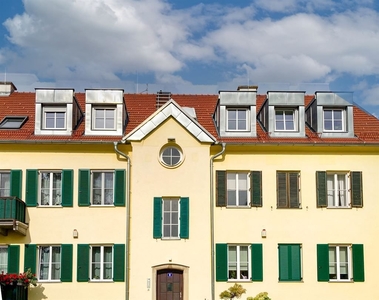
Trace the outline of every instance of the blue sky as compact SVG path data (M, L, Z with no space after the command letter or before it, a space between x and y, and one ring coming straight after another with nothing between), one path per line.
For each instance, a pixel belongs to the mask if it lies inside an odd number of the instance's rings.
M127 92L145 92L154 93L160 90L183 93L217 94L219 90L235 90L238 85L258 85L258 93L265 93L269 90L302 90L308 93L325 90L354 92L354 102L379 117L379 3L374 0L244 0L224 1L166 0L0 0L0 80L12 81L19 91L33 91L35 87L58 87L74 88L78 93L87 88L122 88Z

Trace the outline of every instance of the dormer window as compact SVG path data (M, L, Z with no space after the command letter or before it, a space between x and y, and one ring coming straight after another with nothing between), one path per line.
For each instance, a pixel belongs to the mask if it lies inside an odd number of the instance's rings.
M35 135L71 135L76 128L83 117L83 113L79 106L75 97L73 89L36 89L35 130Z
M299 91L289 92L285 91L283 92L276 91L272 92L268 92L266 101L263 104L258 114L258 119L266 132L272 137L305 137L305 121L304 92L297 92Z
M245 131L249 130L249 112L247 108L228 108L227 111L227 130L230 131Z
M342 109L324 109L323 113L324 127L324 131L338 132L342 132L345 131L344 120L344 110Z
M308 105L306 109L306 122L308 126L322 138L354 138L353 100L353 94L350 92L338 92L338 93L327 91L325 92L316 92L316 96Z
M215 112L214 117L220 136L225 137L256 137L256 121L255 117L256 113L256 99L257 87L253 87L250 89L241 89L237 91L219 91L219 102Z
M92 89L90 90L86 90L86 118L85 135L122 135L124 130L126 119L126 111L124 101L123 90L119 90L111 89L113 90Z
M298 123L297 119L297 115L298 113L296 109L279 108L275 108L275 130L278 131L293 131L297 130L297 123Z

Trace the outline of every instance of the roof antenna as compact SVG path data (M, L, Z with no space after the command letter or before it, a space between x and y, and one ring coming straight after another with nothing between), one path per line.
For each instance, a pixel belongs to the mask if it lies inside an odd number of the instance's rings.
M137 72L137 78L136 91L137 95L138 93L138 87L139 79L138 70Z
M146 89L145 90L141 92L141 94L145 92L149 93L148 92L148 84L146 84Z
M247 72L247 89L249 90L250 89L249 78L249 70L250 69L246 68Z

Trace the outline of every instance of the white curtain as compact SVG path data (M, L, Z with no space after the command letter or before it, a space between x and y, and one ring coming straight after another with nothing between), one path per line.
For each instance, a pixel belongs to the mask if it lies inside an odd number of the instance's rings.
M7 273L7 265L8 255L8 251L7 247L0 247L0 273L2 272Z

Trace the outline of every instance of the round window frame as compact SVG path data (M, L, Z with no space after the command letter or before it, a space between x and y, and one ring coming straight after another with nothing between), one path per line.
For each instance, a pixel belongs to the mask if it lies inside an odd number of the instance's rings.
M167 144L162 147L159 153L159 161L161 164L163 166L170 169L176 168L180 166L183 163L184 159L184 155L182 149L176 144L175 144L169 143L171 144ZM167 150L172 148L175 149L179 152L180 156L178 163L174 165L170 165L165 162L163 158L163 153Z

